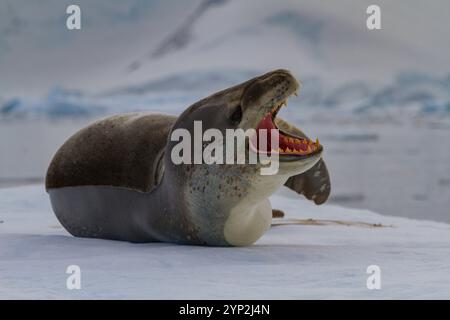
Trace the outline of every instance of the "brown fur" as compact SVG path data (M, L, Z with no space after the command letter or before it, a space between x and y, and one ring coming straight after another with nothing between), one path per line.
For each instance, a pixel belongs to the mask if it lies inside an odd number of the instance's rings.
M46 178L46 189L67 187L72 186L102 185L122 187L145 192L151 191L159 182L158 171L158 164L166 145L170 130L177 117L159 114L152 114L132 113L107 118L94 123L76 133L58 150L50 164Z

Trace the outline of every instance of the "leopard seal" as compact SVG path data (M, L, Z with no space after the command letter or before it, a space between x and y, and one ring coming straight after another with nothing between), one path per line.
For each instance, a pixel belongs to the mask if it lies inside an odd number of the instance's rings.
M277 112L290 96L299 90L299 83L289 71L280 69L265 74L211 95L193 104L178 117L169 115L144 112L111 116L97 121L77 132L64 143L55 154L49 166L45 182L53 210L63 227L73 236L137 242L169 242L181 244L220 246L241 246L250 245L260 238L271 225L272 210L268 197L283 184L318 204L325 202L330 192L330 178L322 156L323 146L310 140L303 132L277 116ZM280 148L274 152L279 152L279 169L276 175L260 175L261 164L173 164L171 152L177 142L171 140L171 133L180 128L193 132L194 121L202 121L204 129L213 128L220 130L275 127L279 129ZM251 142L247 138L245 148Z

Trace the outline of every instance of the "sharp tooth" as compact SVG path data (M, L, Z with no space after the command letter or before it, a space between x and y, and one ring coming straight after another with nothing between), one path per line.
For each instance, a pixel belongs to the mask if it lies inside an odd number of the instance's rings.
M289 143L289 138L288 137L284 137L284 141L287 143Z
M283 151L283 149L282 148L278 148L278 153L282 153Z
M319 145L319 140L317 137L315 143L318 147Z
M288 153L292 153L292 152L291 148L290 150L288 146L286 149L287 154Z
M289 142L292 143L294 143L294 139L293 138L289 138Z

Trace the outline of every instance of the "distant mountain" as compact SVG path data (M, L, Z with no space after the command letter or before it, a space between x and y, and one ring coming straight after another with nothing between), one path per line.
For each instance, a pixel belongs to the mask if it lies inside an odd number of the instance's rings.
M151 57L157 58L162 56L168 53L184 48L192 37L193 27L206 12L215 6L223 5L230 0L204 0L196 9L192 14L188 15L181 25L171 34L152 52Z
M370 31L365 27L366 9L370 1L342 0L325 4L314 0L257 0L235 1L231 0L153 1L134 0L116 3L105 0L92 1L84 0L79 1L83 16L82 30L74 32L65 29L65 4L56 0L46 0L24 6L21 2L1 2L0 7L0 34L7 35L0 38L1 101L0 114L9 117L15 114L49 114L64 116L141 109L161 109L180 110L198 98L275 68L289 68L303 83L303 92L295 102L312 110L336 110L349 114L368 114L385 110L409 110L415 114L446 114L449 100L450 42L446 41L449 29L445 13L450 7L449 1L438 1L425 5L418 0L383 3L382 30ZM65 88L55 98L54 87ZM412 23L419 15L421 24ZM69 92L83 92L76 97Z
M177 73L158 79L148 81L135 85L126 86L118 89L109 90L103 95L122 95L126 94L137 95L142 95L150 93L156 93L160 92L166 94L169 92L197 92L203 94L220 90L244 81L260 74L259 70L247 70L231 69L225 70L194 71Z
M88 95L75 91L68 91L57 87L51 90L49 94L42 99L22 98L15 98L0 102L0 118L50 117L54 118L67 117L87 117L134 111L154 111L178 114L194 102L214 92L242 82L258 74L257 70L216 70L210 71L174 74L161 79L108 91L98 95ZM384 115L398 115L415 117L438 116L450 119L450 75L439 78L420 73L410 72L398 75L393 82L374 91L368 83L360 82L345 83L331 91L323 90L323 82L317 77L305 78L299 97L292 100L289 104L295 107L286 109L290 119L296 120L298 110L295 105L302 107L301 117L317 114L334 114L336 118L353 116Z

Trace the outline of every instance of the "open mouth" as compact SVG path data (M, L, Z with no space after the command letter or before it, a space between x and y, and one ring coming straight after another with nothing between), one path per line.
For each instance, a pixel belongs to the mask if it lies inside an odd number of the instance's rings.
M283 100L280 104L275 107L268 113L267 113L259 123L256 128L257 136L252 142L254 149L256 149L258 153L264 153L268 154L277 153L281 156L291 158L306 157L314 155L321 152L323 148L320 144L318 138L314 141L308 139L304 137L300 137L290 133L288 133L278 128L275 123L276 116L282 106L288 104ZM272 134L276 134L275 139L278 139L278 148L272 147L271 142ZM259 140L264 134L263 128L266 130L266 143L259 143ZM277 129L276 133L272 133L271 129Z

